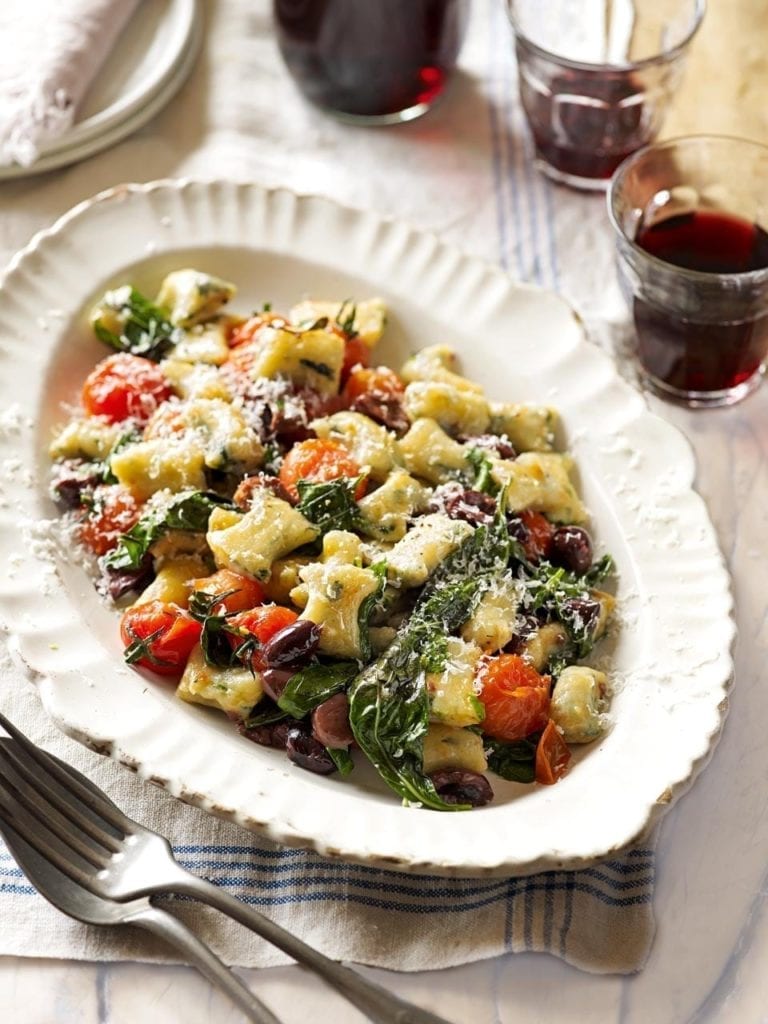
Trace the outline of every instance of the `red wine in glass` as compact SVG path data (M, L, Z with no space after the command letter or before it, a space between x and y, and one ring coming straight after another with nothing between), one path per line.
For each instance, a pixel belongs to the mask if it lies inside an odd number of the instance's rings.
M633 303L640 364L654 379L679 392L708 392L732 389L750 379L768 355L768 315L747 319L729 319L725 314L721 322L701 322L672 314L636 297ZM711 274L740 274L768 268L768 234L759 226L741 218L718 211L698 210L666 218L640 229L635 241L645 251L663 261L685 269Z
M545 86L539 75L530 76L523 70L522 99L538 156L547 164L564 175L600 180L607 179L625 158L649 141L655 128L654 119L644 112L646 100L642 83L636 81L630 71L614 72L600 71L594 72L564 72L553 77Z
M459 53L468 14L468 0L274 0L274 16L280 50L292 76L309 100L322 107L361 118L397 120L403 112L422 112L442 91Z

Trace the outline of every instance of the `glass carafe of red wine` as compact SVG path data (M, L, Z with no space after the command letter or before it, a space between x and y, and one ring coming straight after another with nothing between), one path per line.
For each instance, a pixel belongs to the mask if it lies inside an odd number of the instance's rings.
M347 120L367 124L391 124L412 119L426 112L443 92L455 66L465 32L469 10L469 0L274 0L273 6L277 40L284 60L301 92L314 104Z

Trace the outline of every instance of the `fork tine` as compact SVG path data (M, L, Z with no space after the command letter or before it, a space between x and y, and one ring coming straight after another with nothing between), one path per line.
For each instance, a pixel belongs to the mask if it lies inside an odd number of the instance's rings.
M108 863L109 855L119 851L121 844L119 839L97 826L73 804L71 796L50 786L45 779L33 774L23 759L18 757L14 740L0 741L0 784L45 826L95 867L102 868ZM89 843L86 837L94 841Z
M0 712L0 726L18 743L20 748L45 772L56 780L62 787L70 792L90 810L119 832L129 834L136 828L136 823L129 818L101 792L97 793L85 786L57 763L27 737Z
M56 835L23 806L6 787L4 778L0 775L0 820L10 827L39 854L71 879L89 890L92 884L92 872L84 870L75 863L75 853L61 842Z

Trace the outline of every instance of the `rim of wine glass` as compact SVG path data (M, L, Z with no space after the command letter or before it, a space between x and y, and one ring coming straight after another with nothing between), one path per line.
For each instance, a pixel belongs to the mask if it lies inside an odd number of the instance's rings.
M589 71L606 71L622 73L640 70L660 64L667 63L677 58L688 46L700 27L706 11L707 0L695 0L695 7L690 27L687 33L676 45L651 56L634 61L610 63L598 63L576 60L547 49L534 41L522 30L514 9L517 5L517 0L506 0L506 6L509 18L516 37L527 49L539 56L570 70Z
M650 264L668 272L672 270L681 277L696 281L723 282L741 285L768 282L768 267L747 271L722 273L709 271L701 271L678 266L661 259L639 246L627 233L616 209L618 193L628 174L651 152L658 153L675 147L719 144L746 146L768 158L768 146L756 141L737 136L703 133L680 136L646 145L625 159L615 171L610 180L606 195L609 218L615 231L628 245L630 249Z

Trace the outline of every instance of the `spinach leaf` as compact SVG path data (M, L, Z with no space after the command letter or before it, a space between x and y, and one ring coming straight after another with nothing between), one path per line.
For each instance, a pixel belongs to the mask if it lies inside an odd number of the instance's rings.
M337 692L343 691L357 674L359 667L356 662L338 662L333 664L313 664L297 672L288 682L277 702L282 710L296 718L302 718Z
M326 747L326 750L342 776L346 776L354 769L354 763L351 755L347 749Z
M426 585L409 620L403 625L389 648L374 662L362 671L350 688L350 723L357 742L388 785L408 802L443 811L468 810L470 805L446 803L438 794L431 780L423 771L423 744L429 721L429 697L426 687L426 675L435 659L434 638L449 636L468 618L484 590L506 570L509 552L509 539L504 512L506 501L503 494L493 525L480 527L440 564Z
M216 507L233 508L231 502L211 492L189 491L175 495L167 505L157 507L144 514L131 529L122 535L117 546L104 557L103 564L107 569L118 570L137 569L151 546L166 533L172 530L191 532L202 532L206 530L211 511Z
M378 588L361 602L358 612L358 622L362 655L363 662L369 660L371 656L371 649L369 633L369 622L374 611L380 606L387 579L387 561L381 561L370 565L370 569L378 578Z
M475 472L475 476L472 485L473 490L493 496L499 493L500 487L492 477L492 463L488 452L478 447L473 447L468 450L465 458Z
M259 703L244 722L244 727L248 729L271 724L281 721L288 717L286 713L280 709L270 698L264 697Z
M363 520L354 495L359 479L340 478L329 482L315 483L301 480L296 484L300 499L297 508L307 519L319 528L321 537L331 530L354 530L360 527Z
M341 305L334 319L349 338L355 337L357 333L354 326L357 311L355 302L351 299L346 299Z
M522 783L532 783L535 779L535 756L538 738L529 738L513 742L508 742L485 737L484 741L486 748L489 769L506 780Z
M587 656L594 645L594 634L596 623L596 601L589 591L614 571L614 562L610 555L604 555L586 574L578 575L562 568L557 568L545 561L534 567L528 566L525 572L523 604L526 610L535 612L543 609L565 626L570 638L569 649L562 655L570 661Z
M156 361L162 359L175 345L182 333L170 323L161 307L153 304L134 288L124 287L107 293L103 302L106 308L121 325L121 330L119 334L108 327L102 318L93 320L93 328L99 340L119 352L126 352Z

